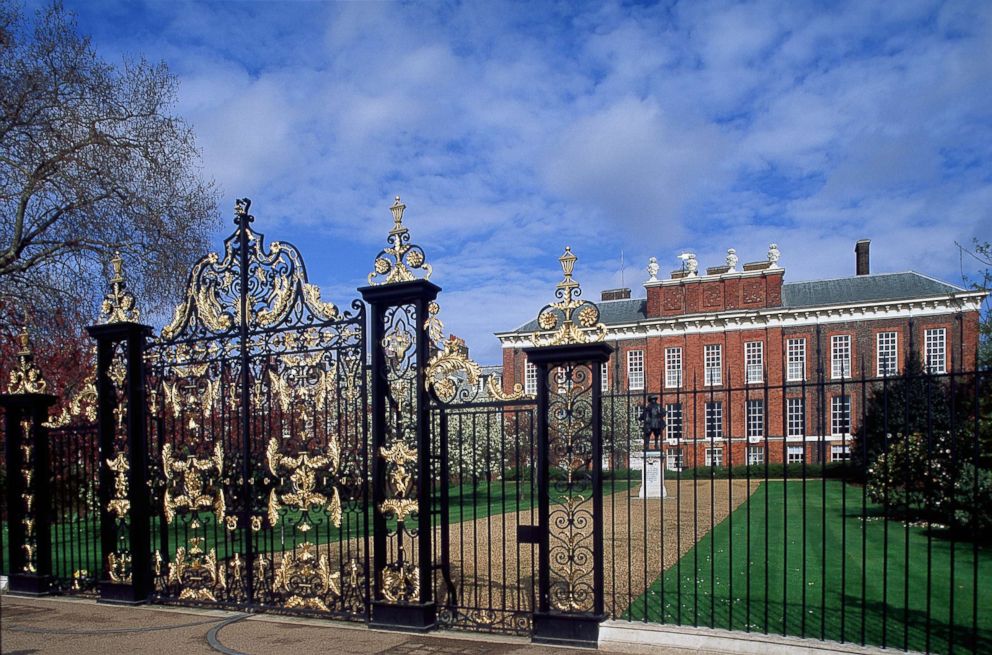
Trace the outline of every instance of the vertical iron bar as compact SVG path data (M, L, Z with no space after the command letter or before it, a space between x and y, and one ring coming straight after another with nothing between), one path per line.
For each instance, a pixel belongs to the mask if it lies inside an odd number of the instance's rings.
M240 397L240 434L242 450L241 475L241 490L243 509L243 517L241 524L245 556L246 602L250 605L255 603L254 585L254 536L250 528L252 513L251 465L252 455L250 427L250 361L248 319L249 303L249 285L248 224L251 220L247 213L240 213L238 219L240 274L239 305L240 309L239 334L239 351L241 372Z
M539 612L546 613L551 610L549 592L550 587L549 536L550 489L549 484L549 430L548 365L543 362L535 363L537 370L537 451L538 459L537 463L539 522Z

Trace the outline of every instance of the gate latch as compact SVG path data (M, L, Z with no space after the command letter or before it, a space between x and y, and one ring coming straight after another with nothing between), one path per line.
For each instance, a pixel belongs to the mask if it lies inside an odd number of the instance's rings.
M538 544L540 540L540 527L533 525L517 525L517 539L518 543L525 543Z

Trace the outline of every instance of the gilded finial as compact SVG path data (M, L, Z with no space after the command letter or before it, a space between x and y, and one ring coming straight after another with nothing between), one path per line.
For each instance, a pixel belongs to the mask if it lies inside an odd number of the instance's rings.
M136 300L133 294L126 287L126 282L123 270L123 258L118 250L111 260L113 275L110 281L110 288L101 305L101 322L106 323L112 323L138 321L140 317L140 313L136 306Z
M391 233L399 232L403 230L402 225L402 219L406 205L401 202L400 196L396 195L394 203L390 208L394 222L394 226Z
M248 213L252 202L249 198L241 198L236 200L235 205L235 224L240 226L244 223L249 223L254 221L254 217Z
M581 293L581 286L573 277L574 268L577 258L568 245L565 250L559 260L565 278L556 286L556 296L560 300L544 307L538 315L538 325L542 332L556 331L549 335L537 332L532 335L532 340L536 346L546 346L596 342L604 340L606 333L606 326L599 322L600 314L598 307L592 302L580 299Z
M423 250L420 246L410 243L410 231L401 223L406 206L397 195L393 204L390 208L394 223L387 238L389 246L381 251L374 261L374 270L368 275L369 285L380 285L411 281L417 279L413 272L419 269L425 272L422 279L428 280L432 273L432 266L428 264ZM380 277L385 277L384 280L376 281Z
M14 394L43 393L47 390L47 382L44 378L41 371L34 362L34 356L31 348L30 337L27 326L25 324L17 337L19 347L17 368L11 371L7 389L8 393Z

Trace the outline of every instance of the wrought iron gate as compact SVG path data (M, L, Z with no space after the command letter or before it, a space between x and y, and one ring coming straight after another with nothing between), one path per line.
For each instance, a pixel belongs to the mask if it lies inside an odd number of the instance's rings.
M237 202L234 233L225 241L223 255L207 254L191 271L185 296L171 321L145 351L148 428L149 482L152 492L153 597L159 600L296 610L366 620L369 610L369 563L368 464L364 305L356 300L346 312L320 298L319 288L309 282L301 253L289 243L273 242L266 248L261 234L252 231L248 199Z

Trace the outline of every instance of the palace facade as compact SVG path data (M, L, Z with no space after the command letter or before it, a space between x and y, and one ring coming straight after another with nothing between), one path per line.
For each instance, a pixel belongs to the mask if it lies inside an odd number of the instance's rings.
M736 253L729 249L726 264L700 272L694 254L683 255L683 267L660 280L658 263L652 258L642 298L631 297L631 289L604 290L599 307L614 353L602 372L604 399L640 396L623 411L633 412L651 394L666 408L668 426L663 449L670 469L704 465L760 464L767 462L832 462L849 458L851 434L858 429L867 387L902 373L908 352L917 353L926 370L935 375L974 370L977 355L979 312L984 292L969 291L915 272L870 274L868 240L855 244L855 276L787 284L776 245L772 244L766 260L739 265ZM514 330L496 334L503 347L503 385L506 392L519 382L532 394L536 388L536 371L523 353L537 327L534 320Z

